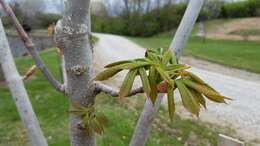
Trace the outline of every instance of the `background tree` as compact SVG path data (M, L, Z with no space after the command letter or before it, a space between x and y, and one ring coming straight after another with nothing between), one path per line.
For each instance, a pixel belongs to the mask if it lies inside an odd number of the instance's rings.
M38 121L32 108L28 95L24 86L22 77L19 74L16 68L10 49L4 30L1 19L0 20L0 59L1 67L3 70L8 87L9 86L13 99L14 100L19 114L21 118L27 134L29 138L30 144L33 146L47 146L47 142L45 138L44 137L39 125Z
M58 47L62 49L64 53L65 64L67 73L67 85L65 89L65 93L70 97L70 106L77 104L84 107L90 107L94 105L95 96L96 96L94 83L93 85L92 81L93 75L92 57L93 51L90 44L91 42L89 38L90 33L88 24L89 16L90 0L67 0L65 7L65 12L63 18L57 23L56 28L56 40ZM85 128L81 124L82 118L76 115L72 114L70 116L70 137L72 146L95 146L95 133L91 129L90 133L87 133ZM75 15L79 17L71 17ZM88 114L94 114L93 112Z
M92 55L93 51L90 44L91 43L89 37L90 33L88 28L90 0L77 0L77 2L74 0L67 0L66 7L64 17L58 23L56 27L56 37L57 43L61 50L64 51L64 56L66 68L67 76L67 82L66 87L55 79L45 66L39 56L33 43L26 33L14 14L10 7L2 0L0 2L5 10L5 11L11 18L14 24L19 35L23 41L29 52L32 56L37 66L53 87L58 91L64 93L69 97L71 102L70 106L72 108L77 105L85 109L92 109L94 103L94 99L96 95L95 89L95 85L92 81L93 76L92 61ZM71 114L70 119L70 124L71 146L84 146L86 145L91 146L95 146L95 133L93 129L87 130L84 124L80 115L76 114ZM96 120L97 116L95 115L94 110L88 110L84 111L90 113L84 113L84 117L90 116L92 121L94 121L97 125ZM76 15L80 17L70 17ZM95 125L92 127L96 127Z
M36 15L37 13L42 12L45 8L45 4L44 0L36 0L38 1L32 0L21 0L20 2L19 0L19 4L21 8L21 9L26 16L27 17L32 17Z
M181 55L181 52L185 45L190 35L197 18L198 18L200 10L201 10L204 0L197 0L195 1L191 1L188 6L182 19L180 26L179 26L172 42L169 48L176 57L177 55L177 59L179 59ZM162 99L164 95L159 95L155 103L155 107L149 99L146 100L145 105L137 124L133 135L130 144L132 146L138 145L139 146L144 146L147 139L149 135L149 130L152 124L154 118L160 106Z
M102 133L102 129L100 120L95 111L95 96L102 91L112 94L114 96L120 95L121 98L124 90L122 90L118 93L111 91L100 83L93 82L93 78L92 55L93 51L90 44L91 42L89 38L90 33L89 16L89 9L90 1L82 0L72 1L74 0L67 0L65 12L63 18L56 24L56 41L58 46L64 54L65 64L65 69L67 73L67 83L64 85L55 80L41 61L31 41L23 30L10 8L1 0L0 0L6 11L12 18L19 33L36 62L36 64L51 84L59 91L66 94L69 98L70 102L70 128L71 146L82 146L84 145L95 146L95 132ZM186 26L193 26L203 3L203 0L199 1L191 1L187 10L185 13L182 23L177 31L175 39L177 40L175 47L175 43L169 48L178 48L177 54L184 47L192 28ZM140 131L145 128L146 134L149 133L149 128L152 122L152 118L143 116L139 121L148 120L149 123L145 122L139 122L146 125L141 125L141 128L135 128ZM145 86L130 92L130 86L122 86L122 89L127 87L127 94L125 91L123 96L127 96L136 94L145 90ZM170 80L168 74L166 75L156 68L160 74L160 79L167 80L172 89L174 85ZM192 101L192 108L187 108L192 112L198 114L199 110L198 101ZM156 111L150 101L145 107L152 109L147 112L149 116L154 116ZM210 93L210 95L218 96L218 93L209 89L213 92L204 92L206 94ZM195 79L205 87L207 85L199 79ZM168 61L175 64L170 65L177 65L174 60L169 60L165 63L168 65ZM156 105L160 105L160 98L157 98ZM177 76L185 76L186 72L181 73ZM223 97L217 102L224 102L224 97ZM119 68L116 72L120 71L125 68ZM129 76L133 79L131 70ZM144 143L147 137L141 142ZM186 78L185 82L191 78ZM195 88L198 90L202 88ZM80 16L78 17L72 17L74 16ZM140 141L140 137L138 136L139 140ZM196 10L195 12L191 10Z
M0 82L4 82L5 81L4 76L2 69L1 67L0 70Z

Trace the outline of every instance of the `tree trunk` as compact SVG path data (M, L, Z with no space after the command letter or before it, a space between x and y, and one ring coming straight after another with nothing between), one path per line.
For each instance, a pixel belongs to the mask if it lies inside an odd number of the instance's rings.
M204 0L191 0L188 5L187 10L186 10L179 27L176 32L175 36L170 46L170 48L175 54L178 60L180 58L182 50L185 46L190 35L194 25L198 17L204 2Z
M126 8L124 8L126 16L128 17L130 15L130 11L129 0L123 0L124 4L124 7Z
M150 10L151 2L152 1L148 0L146 6L146 12L147 14Z
M172 43L171 44L170 48L175 54L179 58L181 54L181 51L185 45L191 33L191 31L195 23L203 4L204 0L191 0L189 4L182 19L180 26L178 28ZM145 104L143 111L143 113L147 113L145 114L141 114L141 116L140 116L136 127L132 138L130 144L130 146L144 146L149 135L149 130L151 126L153 121L152 120L148 122L147 123L147 119L153 119L153 118L156 113L158 109L157 105L161 104L160 96L164 95L160 95L157 99L155 104L156 106L151 105L153 104L146 103L150 101L147 100ZM148 129L148 132L147 130L143 129Z
M4 76L2 69L1 67L0 69L0 83L5 81Z
M47 142L43 135L36 117L31 104L29 100L28 95L24 86L22 78L19 74L16 68L10 49L4 30L1 19L0 20L0 61L6 80L7 83L11 91L11 93L16 104L17 108L17 109L22 120L28 136L31 145L34 146L47 146Z
M136 126L134 134L132 138L129 146L144 146L149 136L151 126L158 110L160 106L162 100L164 96L164 94L160 94L158 97L156 102L154 106L150 99L146 99L145 106L144 104L144 109L141 114ZM146 125L148 126L143 126Z
M70 107L73 104L80 104L84 106L94 105L95 93L95 88L92 83L93 74L92 59L93 49L92 51L89 36L90 32L88 26L89 16L89 12L90 0L66 0L65 3L65 13L62 19L57 23L56 28L56 40L58 47L63 50L67 75L67 85L65 90L67 95L70 97ZM89 136L85 131L85 130L79 127L81 120L78 116L71 114L70 117L70 137L72 146L95 146L95 135L93 131Z
M67 75L65 62L65 58L63 52L60 54L60 63L61 61L60 67L61 69L63 82L65 87L67 86Z

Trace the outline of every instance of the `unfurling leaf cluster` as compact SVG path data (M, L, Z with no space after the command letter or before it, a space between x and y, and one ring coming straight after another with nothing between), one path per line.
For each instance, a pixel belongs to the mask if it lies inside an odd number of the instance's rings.
M185 64L179 64L175 58L170 51L159 48L160 49L147 49L146 53L144 58L140 58L131 60L126 60L115 62L104 67L107 68L95 77L95 80L101 81L106 80L112 77L118 73L124 70L128 70L119 92L119 97L122 98L128 95L132 88L135 79L138 75L140 77L142 82L143 90L151 100L154 104L156 100L158 93L167 93L168 101L168 105L169 115L172 120L175 112L175 107L174 90L178 89L180 93L183 105L189 112L198 116L201 108L202 107L206 108L206 102L205 97L214 102L221 103L226 103L224 99L230 99L219 94L216 90L211 87L200 78L196 75L186 70L190 68L190 66Z
M104 133L104 129L106 125L107 127L108 121L108 120L105 115L99 112L96 112L94 107L95 106L91 105L87 107L83 106L79 104L73 104L70 109L69 111L70 113L75 115L79 117L80 117L81 120L80 123L77 124L77 126L79 129L83 129L86 133L87 135L91 135L93 131L94 132L101 135L102 134Z

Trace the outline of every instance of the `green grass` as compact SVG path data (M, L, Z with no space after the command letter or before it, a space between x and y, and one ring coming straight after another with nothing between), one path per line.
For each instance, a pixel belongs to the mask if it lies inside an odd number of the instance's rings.
M50 146L69 146L68 127L68 98L57 92L52 88L39 71L33 76L33 80L26 81L26 87L30 97L31 102L40 122L42 128ZM160 124L154 125L151 131L151 135L147 142L147 146L173 146L171 145L182 146L185 142L192 143L197 143L197 145L202 146L207 144L216 145L217 143L217 134L220 130L211 125L191 120L183 120L176 116L173 122L169 122L167 111L161 109L159 113L160 116L156 118L161 120ZM96 137L98 146L121 146L128 145L135 124L143 105L144 99L141 95L126 99L126 103L136 100L138 101L135 107L138 111L134 112L129 110L126 105L117 104L116 99L103 94L102 94L97 97L97 103L98 107L109 119L109 125L105 130L104 135ZM14 103L7 87L0 86L0 146L17 146L26 145L27 139ZM58 78L60 76L58 64L58 58L56 52L52 50L41 53L41 56L53 74ZM22 75L33 63L31 57L24 57L16 60L17 65L20 72ZM167 125L166 128L173 130L173 135L169 135L160 128L161 124ZM191 133L196 136L195 142L191 137Z
M201 58L210 61L228 66L246 70L253 72L260 73L260 63L259 59L260 55L260 43L251 41L244 41L222 40L215 40L207 39L205 42L201 39L197 37L191 37L184 51L184 55L189 55ZM129 39L146 48L155 48L162 47L167 48L171 41L174 34L165 33L160 35L149 38L134 37L130 37Z

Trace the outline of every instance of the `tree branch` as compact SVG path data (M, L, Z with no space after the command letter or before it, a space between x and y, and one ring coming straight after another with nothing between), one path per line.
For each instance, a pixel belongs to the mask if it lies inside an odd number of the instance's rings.
M37 68L36 65L33 65L25 74L22 78L24 79L22 80L27 80L29 78L35 73Z
M17 18L10 7L4 0L0 0L0 2L3 8L7 14L8 14L12 21L17 31L19 36L23 42L28 51L31 55L35 62L37 67L38 67L49 82L56 90L61 92L65 92L65 87L58 81L57 81L49 71L39 56L39 55L32 41L22 27Z
M185 44L186 45L193 28L194 24L195 24L205 0L193 0L191 1L190 1L186 9L183 17L173 39L170 46L170 50L174 53L177 58L177 60L179 60L183 49L185 48Z
M104 92L114 97L120 96L119 95L118 91L115 90L109 86L104 84L100 82L95 82L96 90L97 93ZM143 87L138 87L140 88L137 88L131 91L128 95L128 96L132 96L138 93L143 93L144 91L143 92Z
M175 36L170 46L171 51L176 55L177 59L179 59L181 52L185 45L191 33L192 28L193 28L202 6L204 2L204 0L191 0L188 5L188 6L185 11L185 13L179 26L175 34ZM157 106L153 106L148 99L146 102L142 113L139 119L133 135L130 144L130 146L136 146L136 145L140 146L144 146L147 139L149 135L149 130L152 124L153 119L155 115L159 108ZM162 101L158 97L154 105L160 105Z
M47 142L42 131L41 130L39 123L36 116L34 112L29 98L23 83L23 81L16 68L15 64L8 42L2 23L1 18L0 19L0 67L2 68L4 76L5 76L6 82L9 88L15 104L16 104L17 110L23 123L23 125L25 129L25 133L27 134L29 142L31 146L48 146Z

